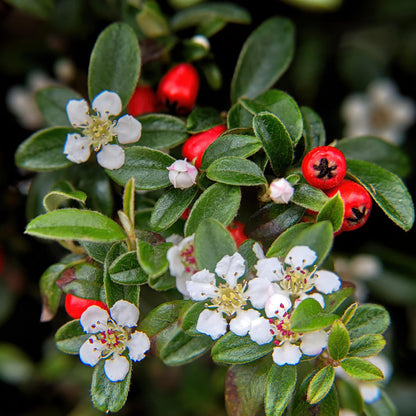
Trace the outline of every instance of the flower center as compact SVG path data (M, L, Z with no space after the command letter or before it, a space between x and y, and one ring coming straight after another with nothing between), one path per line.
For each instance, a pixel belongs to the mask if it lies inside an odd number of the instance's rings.
M245 285L240 284L236 284L234 287L230 287L228 283L221 283L216 291L217 297L212 299L213 306L217 307L219 311L231 316L240 309L246 304L246 297L244 294Z
M91 115L86 125L82 127L83 133L84 136L89 138L91 141L95 151L97 151L104 145L110 142L113 138L115 134L113 130L115 123L108 119L103 119L95 115Z
M290 320L291 314L285 313L283 319L279 320L280 319L269 319L269 323L273 326L270 331L275 338L274 343L277 346L286 341L293 343L297 342L302 334L294 333L296 332L291 331L290 326Z
M371 113L371 121L372 125L376 128L383 128L387 126L391 123L390 119L391 119L389 112L386 110L384 106L375 106L372 112Z
M115 352L120 355L125 350L127 341L130 339L130 333L125 329L117 325L113 320L109 319L108 322L108 328L104 331L94 334L99 342L105 346L101 354L102 358L106 358ZM93 342L90 338L91 344Z
M279 282L282 289L289 291L292 295L297 295L308 292L313 289L314 285L313 277L315 269L312 273L307 270L302 269L301 267L293 268L288 267L285 271L286 273L283 279Z
M198 270L196 266L196 261L194 255L194 247L192 243L188 243L182 250L180 254L181 258L181 261L187 273L191 273L193 274L197 272Z

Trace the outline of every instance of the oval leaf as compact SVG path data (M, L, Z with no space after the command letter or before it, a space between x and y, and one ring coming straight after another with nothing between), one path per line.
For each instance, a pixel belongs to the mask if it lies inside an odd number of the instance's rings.
M359 380L366 381L371 381L371 382L383 380L384 378L382 371L374 365L368 361L364 359L352 357L344 359L341 363L341 366L348 375Z
M328 201L328 197L324 193L322 190L313 187L308 184L304 183L300 183L294 186L294 192L293 197L291 201L295 204L316 212L320 211L323 207Z
M135 251L122 254L114 260L109 269L109 273L112 280L117 283L122 284L140 284L147 283L148 276L143 270L140 266L137 259L137 254Z
M77 355L82 344L88 339L89 335L84 332L78 320L72 320L59 328L55 335L55 341L58 349L65 353L70 354Z
M367 334L381 334L386 330L390 323L390 318L386 309L382 305L369 304L365 304L359 306L351 320L347 324L346 326L349 332L351 339L356 339Z
M328 339L328 351L331 358L335 360L341 360L346 357L349 350L350 344L350 338L347 330L341 320L336 320L332 325Z
M310 404L316 404L326 396L329 392L333 384L335 376L335 372L334 368L330 366L326 366L317 372L313 377L310 382L308 386L307 393L307 399Z
M317 217L317 222L322 221L328 220L332 225L334 232L339 230L342 226L344 214L344 204L339 192L335 196L329 199L321 209Z

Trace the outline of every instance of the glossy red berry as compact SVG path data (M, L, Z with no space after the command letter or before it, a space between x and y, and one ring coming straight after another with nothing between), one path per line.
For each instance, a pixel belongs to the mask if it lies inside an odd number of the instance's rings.
M108 307L104 303L100 301L80 298L70 294L67 294L65 300L65 308L68 315L75 319L79 319L84 311L89 307L93 305L96 305L108 311Z
M200 168L203 155L208 146L213 142L226 130L226 126L222 125L218 125L200 133L196 134L188 138L182 148L182 155L190 161L193 162L198 169Z
M248 240L248 237L245 235L244 230L245 225L242 223L238 221L234 221L233 223L228 226L227 227L227 228L234 240L238 248L244 241Z
M359 228L365 224L370 214L372 207L372 199L370 195L366 190L366 189L359 184L349 180L343 180L338 186L325 192L329 197L333 197L338 191L344 203L344 219L340 231L351 231Z
M135 117L142 114L150 113L158 111L158 102L156 94L150 86L138 86L135 90L128 104L127 108L128 114L129 114Z
M319 146L307 153L302 162L302 173L306 181L311 185L319 189L326 190L337 186L344 178L346 171L346 161L342 152L336 148L331 146Z
M192 110L195 104L199 88L199 77L195 68L190 63L182 63L173 67L164 75L159 84L157 91L157 96L162 106L169 111L178 114L187 114Z

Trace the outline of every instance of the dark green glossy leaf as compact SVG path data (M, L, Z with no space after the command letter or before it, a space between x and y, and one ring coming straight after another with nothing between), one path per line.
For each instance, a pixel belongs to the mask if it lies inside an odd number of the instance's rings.
M197 322L200 314L205 308L205 302L195 302L183 315L181 321L181 327L183 331L187 334L191 336L200 336L201 332L197 331L196 328Z
M313 147L324 146L326 142L326 135L323 123L321 119L318 114L311 109L307 107L301 107L300 109L303 117L304 133L305 140L306 144L306 152L310 151Z
M382 335L378 334L371 334L369 335L365 335L353 341L351 344L348 356L355 357L366 358L371 357L379 353L385 346L386 342Z
M245 259L246 263L246 269L249 270L256 264L258 260L256 255L253 250L253 245L255 244L255 240L249 239L247 240L246 240L239 246L238 251L241 256Z
M352 357L350 358L346 358L341 362L341 366L348 375L359 380L372 382L377 381L384 379L383 372L374 365L368 361L361 358Z
M170 275L169 271L166 271L166 272L159 276L155 277L150 277L148 282L150 287L155 290L160 291L165 291L174 288L176 288L176 279L175 277Z
M344 204L339 193L336 194L336 195L329 199L321 209L317 217L317 221L323 221L327 220L327 221L331 222L334 232L339 230L342 226L344 214Z
M76 355L79 354L79 350L83 343L88 339L89 335L84 332L78 320L73 320L68 322L58 329L55 335L55 340L57 348L64 353Z
M234 218L239 208L241 197L241 193L239 187L232 186L224 184L216 183L208 188L197 200L193 206L185 227L185 235L188 236L194 233L202 220L206 218L213 218L226 225Z
M365 304L358 307L354 316L346 325L352 340L359 338L367 334L381 334L386 330L390 323L390 318L386 309L382 305L369 304Z
M87 241L84 241L80 243L84 249L89 256L100 263L104 263L107 254L111 247L112 247L113 243L99 243Z
M72 165L72 162L67 159L63 151L67 135L76 131L70 127L51 127L39 131L30 136L27 140L20 144L16 152L15 161L17 166L28 170L39 171L44 171L60 169Z
M350 296L354 293L354 288L350 286L351 287L344 287L339 290L327 295L322 295L324 296L325 304L325 312L330 313L335 312L338 307Z
M285 231L278 237L276 239L272 244L267 252L267 257L276 257L283 258L286 253L287 255L287 245L290 244L293 239L296 238L299 233L312 225L309 223L302 222L294 225Z
M43 308L42 309L41 322L50 321L56 313L58 309L62 291L56 283L57 280L66 267L66 265L58 263L50 266L45 271L42 275L39 282L42 299Z
M140 284L147 283L148 276L143 270L140 266L137 258L137 254L135 251L122 254L114 260L109 269L109 273L112 280L117 283L122 284Z
M356 160L348 160L347 165L348 173L352 175L355 179L363 185L381 208L391 220L406 231L410 230L414 222L414 206L410 195L406 187L400 178L396 175L386 170L381 167L369 162Z
M264 91L271 87L280 77L285 71L289 65L293 55L294 43L294 29L292 23L287 19L279 17L273 17L261 24L257 29L253 31L244 44L239 57L233 77L231 85L231 100L234 104L241 97L254 98ZM273 41L270 41L270 34L273 33Z
M189 116L188 116L186 128L188 132L192 134L196 134L207 130L213 127L223 123L223 119L217 109L210 107L201 107L193 110Z
M350 344L350 338L347 330L345 326L342 321L336 320L332 325L328 339L328 351L331 358L338 361L346 357L349 350Z
M172 247L172 243L162 243L157 245L153 245L143 241L138 240L137 254L140 265L147 274L151 277L156 277L160 276L168 269L169 265L166 255L169 248Z
M310 404L315 404L322 400L329 392L333 385L335 376L335 372L334 368L330 366L326 366L317 372L312 378L308 386L307 395L307 399Z
M328 201L328 197L327 197L322 190L316 188L309 185L305 183L300 183L294 186L295 190L291 201L295 204L316 212L320 211L323 207Z
M251 129L252 125L253 114L252 114L242 106L240 102L236 102L231 108L228 113L227 118L227 125L229 129L240 128L246 127Z
M101 32L94 46L90 59L88 75L88 86L89 96L91 101L104 90L115 92L119 95L124 106L127 104L136 86L140 72L141 62L139 44L136 35L129 25L122 23L113 23Z

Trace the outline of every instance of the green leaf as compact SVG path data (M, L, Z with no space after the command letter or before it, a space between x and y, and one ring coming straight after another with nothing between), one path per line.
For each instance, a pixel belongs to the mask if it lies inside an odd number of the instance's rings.
M15 157L15 162L18 167L29 170L38 171L44 171L60 169L72 165L72 162L67 159L63 152L65 142L68 134L76 131L72 128L68 127L51 127L39 131L33 134L18 147Z
M73 320L68 322L58 329L55 335L55 340L57 348L64 353L76 355L79 354L79 350L83 343L88 339L90 335L84 332L80 324L79 320Z
M347 330L345 326L342 321L336 320L332 325L328 339L328 351L331 358L338 361L346 357L350 347L350 338Z
M223 119L217 109L210 107L200 107L193 110L188 117L187 122L186 129L189 133L194 134L200 133L218 125L223 123Z
M163 152L140 146L134 146L125 149L125 162L121 168L116 170L106 170L107 174L117 183L124 186L133 176L135 180L135 185L137 190L153 190L163 188L171 185L169 180L167 167L171 165L175 160L170 156Z
M113 243L99 243L87 241L82 241L81 244L84 249L89 256L98 262L103 264L105 260L107 254L111 247L112 247Z
M390 324L390 318L388 313L384 307L380 305L370 304L365 304L358 307L354 316L346 325L352 340L359 338L367 334L380 334L384 332Z
M175 277L170 275L169 271L166 271L165 273L159 276L155 277L150 277L149 280L149 286L153 289L157 291L165 291L174 288L176 288L176 279Z
M325 304L325 312L330 313L334 312L346 299L354 293L354 288L352 287L344 287L339 290L327 295L322 295L324 296Z
M182 365L187 363L197 358L208 350L212 346L212 341L210 337L203 335L197 337L193 337L178 329L160 350L160 357L165 364L173 366Z
M384 391L382 389L380 398L374 402L370 404L368 403L364 403L364 410L366 416L397 416L398 414L394 404Z
M213 272L214 272L217 263L226 255L233 255L237 249L234 241L230 234L220 222L209 218L201 221L195 233L194 243L195 256L199 271L205 268Z
M310 223L306 223L302 222L303 223L296 224L292 226L285 231L277 237L270 247L267 252L267 257L276 257L283 258L286 253L287 255L287 245L302 231L310 227L311 225Z
M62 209L47 213L32 220L27 226L25 233L36 237L63 240L84 240L100 242L107 242L123 240L126 236L119 225L109 218L97 212L85 210L69 209Z
M263 406L263 401L266 388L267 375L270 368L270 357L265 358L245 365L236 365L230 366L226 374L225 383L225 401L227 413L231 415L250 416L257 414Z
M341 366L347 374L356 379L364 381L369 381L371 382L383 380L384 378L382 371L374 365L368 361L362 358L350 357L351 358L346 358L341 362Z
M231 100L234 104L241 97L254 98L264 91L271 87L281 76L286 70L289 65L293 55L294 45L294 28L292 23L287 19L279 17L273 17L266 21L253 31L244 44L239 56L231 84ZM273 42L270 41L270 34L273 33Z
M196 328L197 322L200 314L205 308L205 302L195 302L183 315L181 321L181 327L183 331L187 334L191 336L200 336L201 332L197 331Z
M252 125L253 114L252 114L242 106L240 102L236 102L230 109L227 115L227 125L229 129L240 128L246 127L251 129Z
M305 183L299 183L294 186L294 192L293 197L291 201L295 204L314 211L319 212L324 206L328 202L328 198L323 191Z
M256 255L253 250L253 245L256 243L255 240L249 239L247 240L246 240L239 246L238 251L241 256L245 259L246 263L246 269L249 270L257 263L258 259Z
M120 410L126 401L130 385L131 375L131 360L127 357L129 364L129 370L124 380L117 382L112 382L105 376L104 367L105 360L100 360L94 369L91 385L91 395L92 401L95 407L103 412L116 412Z
M259 96L254 100L243 98L240 101L243 106L254 115L266 111L271 113L278 117L285 127L291 138L293 144L297 144L302 135L303 129L303 122L300 110L297 104L293 98L282 91L273 89L265 92Z
M39 282L42 299L43 308L42 309L41 322L50 321L56 313L58 309L62 291L56 283L57 280L66 267L66 265L64 264L59 263L49 266L42 275Z
M292 396L296 386L297 375L296 366L288 365L280 366L276 365L272 365L268 374L266 392L264 405L267 416L279 416L283 414Z
M293 312L291 319L291 330L298 332L310 332L325 328L331 325L338 317L337 315L325 313L324 312L320 304L315 300L311 298L307 298L302 301Z
M323 221L327 220L327 221L331 222L334 232L339 230L342 226L344 214L344 204L339 192L328 200L325 204L321 209L317 217L317 222Z
M410 230L414 222L414 206L410 195L406 187L400 178L396 175L370 162L354 160L347 160L347 167L348 173L354 177L362 186L364 186L380 207L391 220L406 231Z
M153 245L148 243L144 241L138 240L137 254L140 265L147 274L151 277L156 277L160 276L168 269L169 265L166 254L169 249L174 244L170 243L162 243L157 245Z
M31 359L23 350L16 346L5 342L0 342L0 380L5 383L15 385L16 387L28 383L32 380L35 373L35 366Z
M253 120L253 127L255 134L261 141L275 175L279 177L284 176L285 171L292 163L294 155L292 142L289 134L286 128L280 119L271 113L263 112L256 115Z
M196 26L213 19L218 19L227 22L243 24L247 24L251 21L249 13L243 8L234 4L225 2L210 2L206 4L199 4L185 9L175 14L171 21L171 26L174 31L182 30L192 26ZM201 33L199 30L197 33Z
M207 170L207 175L209 179L226 184L240 186L254 186L267 184L267 181L263 174L262 170L253 162L243 158L231 156L232 157L224 157L211 163Z
M202 220L206 218L213 218L226 225L234 218L239 208L241 197L241 192L239 187L232 186L224 184L216 183L208 188L196 201L193 206L185 226L185 235L188 236L194 233Z
M101 32L95 44L91 54L88 73L88 88L89 96L91 101L104 90L115 92L120 96L123 106L127 105L130 98L134 91L139 77L141 64L140 52L138 40L133 30L126 23L113 23Z
M316 147L320 146L324 146L326 142L326 135L323 123L321 119L318 114L311 109L307 107L301 107L300 109L303 117L304 133L305 140L306 144L306 152L307 152Z
M123 195L123 210L125 214L130 222L130 223L134 225L135 215L135 184L134 177L128 181L128 182L125 187Z
M137 257L137 253L135 252L129 252L122 254L114 260L109 268L109 274L111 279L115 282L121 284L131 284L138 285L143 284L148 282L148 276L139 265Z
M341 318L341 321L345 324L346 324L351 320L355 313L358 306L358 302L356 302L347 307Z
M47 19L50 15L54 7L53 0L7 0L8 3L17 8L25 12L42 19Z
M159 232L168 228L175 223L192 201L197 193L197 187L191 187L186 189L181 189L175 188L171 189L162 195L156 203L152 212L150 223L151 227L154 231Z
M70 126L66 110L67 103L71 100L79 100L83 98L76 92L66 87L53 86L47 87L40 90L36 93L35 98L38 106L48 125L53 126Z
M136 21L140 29L144 34L148 38L155 38L164 36L168 36L170 32L168 23L166 18L161 11L159 6L157 2L153 0L144 2L140 6L140 10L136 17Z
M335 372L334 368L330 366L326 366L317 372L313 377L310 382L308 386L307 393L307 399L310 404L315 404L322 400L329 392L333 385L335 376Z
M245 364L256 360L268 354L272 351L275 344L271 343L260 345L251 340L249 336L242 337L238 336L231 332L229 332L221 337L215 344L212 349L212 357L215 362L227 364Z
M189 307L190 301L178 300L164 303L158 306L151 311L139 324L138 329L146 333L149 337L153 337L164 330L177 321L182 311L183 310Z
M348 356L355 357L366 358L371 357L379 353L385 346L386 342L382 335L378 334L368 334L370 335L365 335L353 341L351 344Z
M336 142L335 147L342 151L346 159L364 160L375 164L402 177L407 176L410 172L410 161L408 155L399 147L381 138L372 136L361 136L363 137L345 138Z
M140 139L140 145L149 147L155 149L165 149L173 147L185 141L188 137L185 123L179 118L170 115L162 114L148 114L136 118L142 123L142 133Z
M207 169L212 163L221 158L228 156L232 156L245 158L257 152L262 146L261 141L256 137L247 135L229 134L224 134L215 140L204 152L201 164L201 169Z
M340 407L350 409L358 414L362 414L363 410L364 402L357 385L338 377L336 380L336 385L337 391L339 395L340 401Z
M64 202L69 200L73 200L78 202L82 204L85 204L87 196L84 192L75 190L70 183L65 181L66 182L60 182L54 186L52 190L44 197L43 202L44 206L47 211L52 211L57 209Z

